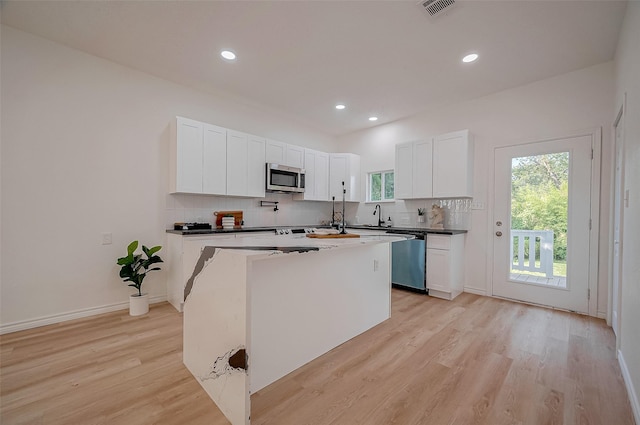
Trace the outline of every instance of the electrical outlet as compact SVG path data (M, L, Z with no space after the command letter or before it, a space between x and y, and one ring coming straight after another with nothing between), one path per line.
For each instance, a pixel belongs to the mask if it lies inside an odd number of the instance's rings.
M379 261L375 259L373 261L373 271L375 272L379 270Z
M107 233L102 233L102 245L108 245L112 244L112 233L110 232L105 232Z

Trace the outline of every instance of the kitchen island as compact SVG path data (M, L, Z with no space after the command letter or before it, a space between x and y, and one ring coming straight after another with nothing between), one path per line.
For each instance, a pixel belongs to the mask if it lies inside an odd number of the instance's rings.
M203 248L193 276L184 288L184 363L233 425L249 424L251 411L250 395L346 341L390 318L390 243L403 239L395 235L368 235L360 238L337 239L280 238L272 236L241 237L217 240Z

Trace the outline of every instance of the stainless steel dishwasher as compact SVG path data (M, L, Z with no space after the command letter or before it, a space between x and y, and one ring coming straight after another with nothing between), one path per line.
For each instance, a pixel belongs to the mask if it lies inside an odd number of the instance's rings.
M407 234L413 235L415 239L393 242L391 246L392 266L392 285L395 287L423 293L427 293L426 282L426 253L425 234L416 232L391 230L386 233Z

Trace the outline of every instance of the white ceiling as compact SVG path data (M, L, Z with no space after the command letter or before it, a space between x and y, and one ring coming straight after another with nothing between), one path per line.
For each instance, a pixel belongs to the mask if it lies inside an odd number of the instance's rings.
M54 1L5 1L1 11L3 23L142 71L213 94L222 92L284 112L330 134L338 135L407 117L434 106L462 101L571 71L613 59L626 4L622 1L499 1L459 0L454 7L437 17L430 17L416 1ZM227 63L218 56L222 48L232 48L239 55L236 63ZM480 54L480 59L474 64L461 64L461 57L472 50ZM333 105L343 101L348 109L336 112ZM381 118L376 124L366 120L373 113Z

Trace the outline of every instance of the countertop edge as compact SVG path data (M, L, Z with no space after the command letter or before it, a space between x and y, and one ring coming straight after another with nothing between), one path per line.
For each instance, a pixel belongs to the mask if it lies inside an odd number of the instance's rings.
M167 229L165 233L187 236L215 235L271 231L275 232L277 229L290 228L309 228L313 227L320 228L327 228L327 226L318 225L316 226L295 225L291 226L255 227L248 227L229 229L207 229L185 230L179 230ZM370 230L381 231L387 233L395 233L402 234L403 232L408 233L437 234L455 235L468 233L468 230L456 229L437 229L421 228L399 227L379 227L359 225L347 225L347 229L362 230Z

